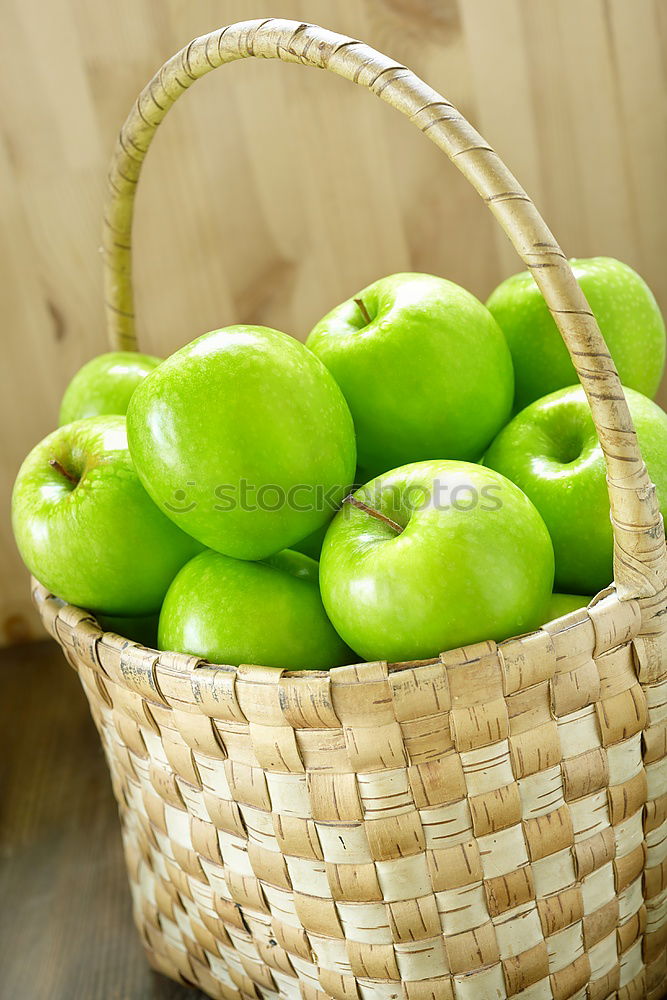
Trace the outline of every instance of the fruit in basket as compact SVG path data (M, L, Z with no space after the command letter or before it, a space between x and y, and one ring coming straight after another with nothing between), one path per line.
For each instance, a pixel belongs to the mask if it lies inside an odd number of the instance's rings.
M294 669L323 669L355 661L355 657L335 631L325 613L319 591L317 562L300 553L286 550L258 562L241 561L207 549L180 569L166 596L159 620L159 647L201 656L214 662L233 665L246 663Z
M342 394L326 367L301 343L278 331L256 326L234 326L206 334L176 352L147 377L134 393L127 414L129 447L142 482L160 509L185 531L212 549L243 559L262 559L301 539L328 522L354 477L356 451L353 422Z
M401 273L380 279L328 313L311 331L306 344L327 366L342 389L355 422L360 465L377 474L417 460L437 458L475 460L506 421L510 413L513 395L513 373L510 353L500 328L483 304L466 290L448 280L427 274Z
M547 530L531 501L505 477L475 464L447 461L414 463L379 477L357 491L335 517L325 537L320 564L320 580L324 606L336 630L361 658L397 660L432 657L444 650L485 639L502 639L542 624L553 581L553 551Z
M190 536L180 531L153 503L138 479L127 446L125 418L118 415L106 415L69 423L50 434L28 454L17 476L12 499L12 521L16 542L25 564L37 579L54 594L68 602L93 611L122 616L142 616L158 611L169 584L181 566L202 548Z
M125 414L132 394L143 379L160 364L162 359L152 356L135 352L114 351L102 354L90 360L76 373L66 390L60 407L59 426L87 417L108 414Z
M665 324L653 294L642 278L629 266L613 258L598 257L589 259L574 259L569 262L596 318L623 384L653 398L659 385L665 361ZM524 271L503 281L488 298L487 305L503 330L512 354L515 374L515 411L520 410L533 401L560 388L574 384L577 379L571 359L554 321L530 272Z
M581 595L555 592L552 595L547 606L545 617L545 621L551 621L570 613L587 607L592 597Z
M604 459L588 404L581 386L571 386L551 394L525 408L504 428L486 452L485 464L507 476L527 494L540 512L550 532L555 552L555 577L557 591L593 594L609 585L613 574L613 539ZM626 388L625 394L649 475L655 484L663 515L667 514L667 416L657 404L641 394Z

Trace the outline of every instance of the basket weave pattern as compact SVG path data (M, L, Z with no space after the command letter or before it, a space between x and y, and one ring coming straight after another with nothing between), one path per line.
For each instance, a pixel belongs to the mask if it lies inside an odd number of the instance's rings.
M361 664L310 676L254 667L217 668L187 656L148 651L101 630L89 615L64 605L38 587L35 594L43 619L80 675L106 752L120 809L137 924L156 968L221 998L480 1000L517 995L533 998L659 997L666 980L667 790L664 641L632 638L640 622L639 604L610 596L524 638L467 647L420 665Z
M253 54L327 68L368 88L404 113L448 154L479 191L534 274L566 341L589 399L607 463L615 541L615 584L588 607L526 636L447 652L434 661L393 665L377 662L302 674L254 666L218 667L185 655L149 650L102 630L90 614L62 603L35 584L34 597L45 624L78 672L106 752L120 812L137 925L153 966L222 1000L493 1000L519 995L526 1000L659 1000L667 988L667 558L662 523L616 373L594 319L559 247L529 199L493 151L450 104L407 70L359 42L307 25L271 19L231 26L194 41L166 64L141 94L121 133L111 172L105 231L107 310L112 346L135 348L131 263L131 234L135 187L155 129L175 100L199 77L215 67Z

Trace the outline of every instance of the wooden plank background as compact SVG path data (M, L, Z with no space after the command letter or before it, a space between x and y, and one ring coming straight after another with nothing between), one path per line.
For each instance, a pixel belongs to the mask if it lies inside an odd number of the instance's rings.
M2 0L3 41L0 170L0 284L2 296L0 523L0 634L5 642L40 633L28 601L27 577L14 548L8 521L10 488L22 457L55 423L59 401L68 379L84 361L105 348L99 253L101 208L105 171L115 135L138 91L161 63L192 37L231 21L275 15L313 21L365 40L410 66L461 108L503 156L540 207L569 255L615 255L639 269L667 310L667 232L664 191L667 174L667 0L236 0L116 0L112 5L78 0ZM205 77L176 107L158 134L143 176L136 225L138 309L142 347L162 355L214 327L246 321L268 324L303 338L321 313L384 273L413 268L446 275L484 298L500 279L518 268L513 252L476 196L442 155L399 115L343 80L296 66L250 60Z

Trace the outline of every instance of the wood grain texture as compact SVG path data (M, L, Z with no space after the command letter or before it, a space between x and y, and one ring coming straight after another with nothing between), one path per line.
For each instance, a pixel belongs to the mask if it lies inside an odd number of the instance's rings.
M447 275L484 298L499 279L518 268L512 249L464 182L431 145L388 107L327 74L305 75L301 67L254 61L208 77L173 110L153 145L139 202L135 229L137 301L142 346L163 354L215 326L250 320L275 326L303 338L322 312L381 274L410 267ZM282 0L280 16L309 20L365 40L412 68L478 125L531 194L568 255L616 255L639 269L667 308L665 201L661 182L667 169L667 13L661 0L531 3L526 0L359 0ZM28 597L27 577L16 555L5 515L17 466L27 450L53 426L64 385L82 362L105 347L99 248L101 207L107 164L118 128L138 91L162 61L191 37L236 20L276 13L269 2L120 0L113 8L64 0L45 5L8 0L3 9L5 34L12 39L0 70L5 93L0 154L0 244L5 352L0 409L6 437L0 460L0 632L5 641L39 633Z
M117 811L102 750L77 678L53 641L3 651L0 655L0 785L2 789L2 813L0 820L0 959L3 996L60 1000L195 1000L203 994L178 985L150 971L133 924Z

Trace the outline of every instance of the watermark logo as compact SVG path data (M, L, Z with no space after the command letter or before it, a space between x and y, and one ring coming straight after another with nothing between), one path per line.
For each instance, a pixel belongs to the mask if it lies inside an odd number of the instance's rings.
M470 512L478 509L487 512L499 511L503 506L503 483L486 483L480 487L463 477L457 479L450 475L445 479L435 479L426 485L414 483L401 484L384 480L380 477L367 486L351 489L340 484L326 488L320 484L295 484L286 489L278 484L263 484L259 486L243 478L236 484L221 484L203 491L196 481L187 481L183 487L176 488L163 506L171 514L184 515L200 509L223 513L235 510L275 513L282 510L301 512L327 512L331 514L342 509L348 512L357 504L343 504L343 499L354 495L365 505L380 511L389 517L400 516L426 510Z
M173 492L171 501L166 501L164 504L165 509L173 513L181 514L190 512L198 506L197 502L191 498L188 489L178 488ZM185 486L190 489L196 487L195 481L188 481Z

